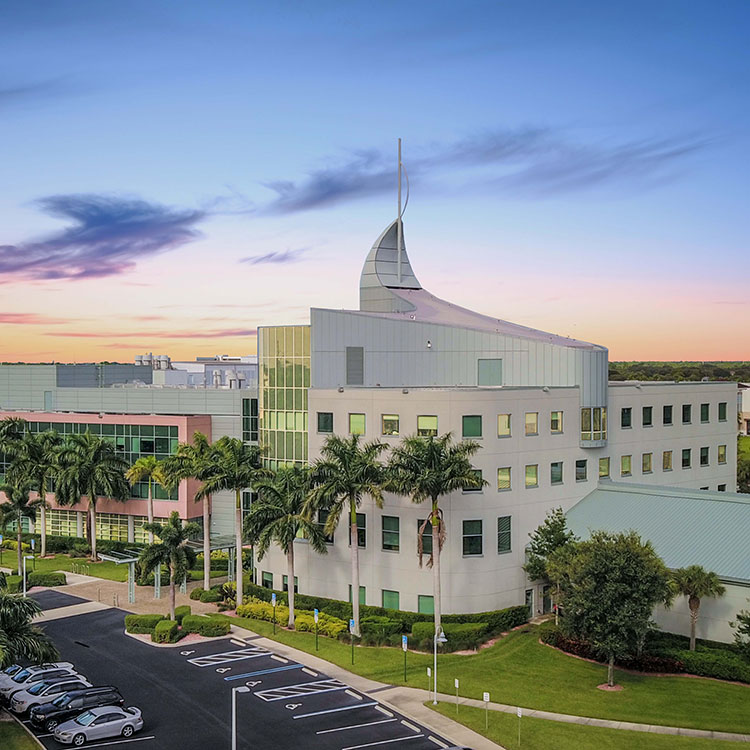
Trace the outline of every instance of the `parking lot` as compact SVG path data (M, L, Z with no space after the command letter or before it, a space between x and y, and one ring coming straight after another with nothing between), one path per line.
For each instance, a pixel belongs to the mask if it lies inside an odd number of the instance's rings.
M44 626L60 650L62 659L70 661L96 685L115 685L128 704L142 709L145 723L143 730L131 738L92 742L88 747L116 747L133 744L156 748L179 748L183 750L230 747L232 688L247 687L250 692L237 693L238 749L266 750L319 748L327 750L358 750L373 747L405 747L414 750L434 750L449 745L444 739L378 702L377 696L359 692L339 680L262 648L249 639L224 638L213 641L171 648L153 648L123 634L123 610L110 609L49 621ZM77 603L58 598L65 595L46 591L35 597L46 610ZM48 748L61 748L50 734L38 733L40 741Z

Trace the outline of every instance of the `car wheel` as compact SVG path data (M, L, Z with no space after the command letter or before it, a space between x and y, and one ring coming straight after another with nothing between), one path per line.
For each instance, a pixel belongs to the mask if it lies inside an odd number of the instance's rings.
M58 721L55 719L49 719L45 724L45 728L48 732L52 732L58 725Z
M86 736L83 734L78 734L74 736L72 744L79 747L83 745L85 745L84 744L86 740Z
M130 725L127 725L123 727L122 732L121 731L122 736L127 738L132 736L134 732L134 728Z

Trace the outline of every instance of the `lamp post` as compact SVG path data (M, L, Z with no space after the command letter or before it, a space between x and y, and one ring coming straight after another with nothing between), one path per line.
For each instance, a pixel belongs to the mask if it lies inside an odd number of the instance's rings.
M434 651L433 674L433 684L434 688L433 705L437 705L437 651L438 643L446 643L447 639L442 629L443 628L436 629L434 637Z
M23 597L26 598L27 594L27 590L26 569L27 565L26 561L30 559L33 560L33 556L23 556Z
M250 688L246 686L240 686L232 689L232 742L231 746L232 750L237 750L237 723L236 700L236 693L246 693L250 692Z

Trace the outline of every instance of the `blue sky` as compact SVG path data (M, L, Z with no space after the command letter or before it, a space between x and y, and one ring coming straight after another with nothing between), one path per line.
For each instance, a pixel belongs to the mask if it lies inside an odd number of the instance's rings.
M255 326L304 320L309 306L355 306L359 270L370 244L395 214L395 142L401 136L412 187L405 236L420 281L437 295L490 314L610 346L612 358L747 359L746 222L750 5L744 2L435 2L429 3L57 2L0 5L0 40L6 65L0 77L0 136L5 146L0 171L0 332L7 343L2 359L131 359L136 352L161 349L176 356L253 350Z

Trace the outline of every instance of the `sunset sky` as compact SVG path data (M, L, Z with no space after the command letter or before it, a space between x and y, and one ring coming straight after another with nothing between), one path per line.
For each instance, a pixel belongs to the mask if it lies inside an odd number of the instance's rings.
M486 314L608 346L611 359L750 359L750 296L748 284L748 168L750 161L750 4L744 0L654 0L611 3L560 0L381 2L309 0L305 2L30 0L0 5L0 361L132 361L134 355L151 351L177 357L254 353L256 326L307 322L309 307L358 307L358 278L369 247L396 213L396 140L401 136L411 187L404 232L412 265L421 283L434 294Z

